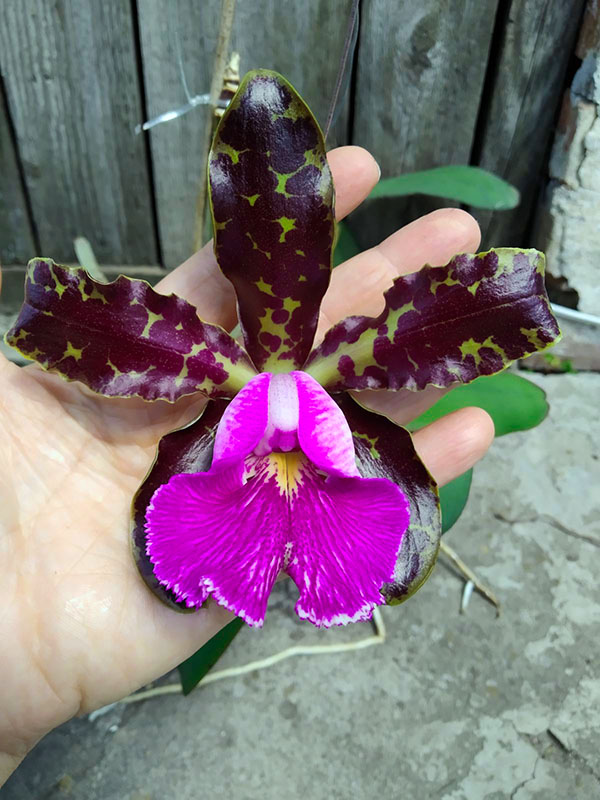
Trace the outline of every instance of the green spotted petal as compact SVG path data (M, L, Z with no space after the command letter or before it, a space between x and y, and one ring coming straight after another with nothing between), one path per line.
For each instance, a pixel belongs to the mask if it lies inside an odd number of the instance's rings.
M334 193L322 133L309 109L291 85L277 73L261 70L247 75L219 124L209 158L210 193L215 233L215 253L221 269L233 284L237 293L239 316L247 350L258 370L276 372L289 371L301 367L310 352L316 329L321 301L329 283L334 229L333 210Z
M49 259L37 259L29 263L26 276L24 303L14 327L6 334L6 342L26 357L70 380L81 381L94 391L105 396L138 396L146 400L163 399L172 402L184 395L200 391L210 397L232 396L256 373L245 352L221 327L201 322L193 306L175 295L165 296L156 292L144 281L120 277L110 284L97 283L82 269L59 266Z
M388 604L397 604L407 599L417 591L431 573L437 557L442 530L439 498L436 484L417 454L410 433L386 417L367 410L349 396L341 394L334 397L342 409L353 435L357 463L360 474L364 477L383 477L396 483L408 499L410 511L410 520L408 529L404 535L396 566L393 582L385 585L382 590Z
M329 330L322 343L311 355L305 370L330 391L346 389L401 389L420 390L429 385L447 387L455 383L468 383L479 376L497 373L516 360L545 349L558 340L561 332L551 311L544 284L544 255L538 251L503 248L474 255L457 255L444 267L425 266L420 271L397 279L385 295L385 309L378 318L351 316Z

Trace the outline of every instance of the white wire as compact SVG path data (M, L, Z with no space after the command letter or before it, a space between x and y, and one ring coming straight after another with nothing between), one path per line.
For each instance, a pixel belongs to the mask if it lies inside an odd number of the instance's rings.
M600 317L556 304L552 304L552 309L556 315L558 317L596 326L600 326Z

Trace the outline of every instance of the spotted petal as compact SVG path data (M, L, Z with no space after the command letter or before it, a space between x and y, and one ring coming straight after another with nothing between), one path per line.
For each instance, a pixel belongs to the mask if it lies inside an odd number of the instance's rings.
M418 272L398 278L385 294L386 306L379 318L352 316L331 328L309 359L304 369L331 391L346 389L423 389L428 385L446 387L457 382L467 383L482 375L490 375L502 370L515 360L545 349L557 341L560 333L550 308L544 285L544 255L538 251L504 248L474 255L457 255L444 267L425 266Z
M385 602L380 587L393 580L398 551L408 520L407 502L397 487L383 478L325 478L299 453L252 457L235 466L192 475L177 475L155 493L147 510L147 548L158 581L189 607L199 606L210 596L253 626L263 625L269 593L281 569L287 571L301 591L296 607L299 616L322 628L370 618L374 607Z
M316 328L320 303L329 283L333 234L333 186L326 158L323 136L309 109L291 85L277 73L261 70L247 74L219 124L209 158L210 192L215 231L215 251L220 267L233 284L237 293L239 314L247 350L259 371L289 371L302 365L309 354Z
M337 399L353 435L359 472L364 477L385 477L399 486L408 501L410 513L410 523L402 541L393 577L383 589L388 604L395 604L405 600L417 591L431 573L437 557L442 530L439 498L436 484L416 453L410 433L384 416L368 411L347 395L338 395Z
M173 401L184 395L199 391L210 397L232 396L256 373L246 353L223 328L200 321L192 305L175 295L165 296L154 291L146 282L121 276L109 284L97 283L82 269L59 266L50 259L37 258L29 263L26 277L24 305L14 326L6 335L6 341L23 355L69 380L81 381L94 391L107 396L139 396L146 400L162 399Z

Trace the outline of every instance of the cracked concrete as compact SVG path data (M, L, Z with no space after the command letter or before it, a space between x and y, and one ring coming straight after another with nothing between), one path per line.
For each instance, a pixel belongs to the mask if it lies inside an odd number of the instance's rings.
M451 568L441 564L418 595L402 607L383 610L388 632L387 644L351 653L291 659L265 671L201 688L189 697L167 696L129 706L117 706L93 721L75 720L45 738L0 793L3 800L159 800L163 798L232 797L242 800L307 797L313 800L341 800L379 796L433 798L444 800L555 800L600 798L600 593L598 585L600 526L600 418L598 414L600 374L531 376L548 391L552 409L548 420L539 429L498 440L482 464L476 468L470 506L447 540L501 598L502 616L475 594L463 616L459 612L462 584ZM277 586L264 631L242 630L221 666L240 664L298 643L346 641L369 634L367 625L321 633L293 617L294 590L288 583Z

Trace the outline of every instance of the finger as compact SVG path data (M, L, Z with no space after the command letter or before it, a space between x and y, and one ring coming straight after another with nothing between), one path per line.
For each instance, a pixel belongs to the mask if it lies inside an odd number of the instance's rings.
M476 250L480 241L480 228L472 216L459 209L449 208L435 211L403 227L377 246L354 257L334 270L331 283L322 305L318 338L332 325L345 317L355 314L375 316L384 309L383 294L398 276L416 271L425 264L442 265L448 262L454 254Z
M356 146L343 146L330 151L327 156L335 187L335 209L336 219L340 221L364 201L378 181L380 176L380 169L372 155L366 149Z
M376 412L392 418L400 425L405 425L414 420L426 411L446 393L449 389L442 389L432 386L428 386L420 391L401 390L393 391L384 390L352 392L359 403Z
M156 289L162 293L167 294L174 292L195 305L201 318L221 325L227 329L233 328L237 322L235 296L232 285L223 275L217 265L211 242L157 284ZM373 157L364 149L356 146L346 146L331 151L328 156L336 191L336 218L341 219L362 202L368 195L379 178L379 169Z
M458 410L432 423L414 434L414 443L418 453L437 482L441 486L456 478L472 467L486 452L494 439L494 427L492 419L483 409L472 407Z

